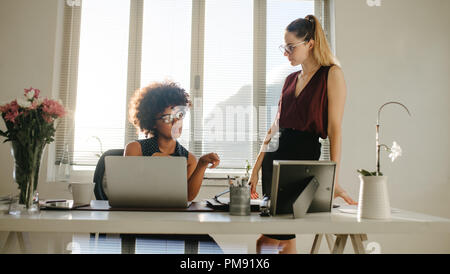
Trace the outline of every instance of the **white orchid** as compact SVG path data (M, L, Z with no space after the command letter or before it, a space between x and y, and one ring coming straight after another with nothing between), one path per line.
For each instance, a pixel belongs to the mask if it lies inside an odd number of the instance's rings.
M38 98L39 98L40 91L41 90L30 87L29 89L24 89L25 91L25 98L26 98L30 101L32 101Z
M17 103L20 107L25 108L30 108L32 103L28 100L22 99L23 98L18 98L17 101Z
M33 99L35 95L35 90L33 89L29 89L31 90L27 93L25 95L28 100L33 100Z
M398 157L402 155L402 150L400 146L394 140L392 147L390 148L384 144L380 144L379 131L380 133L380 115L383 108L387 105L392 104L396 104L402 106L407 112L411 116L410 112L406 106L398 102L387 102L381 106L378 110L378 115L376 127L376 172L370 172L364 169L358 169L357 171L363 176L383 176L380 170L380 157L381 149L384 148L385 150L390 152L389 156L392 162Z
M392 147L391 146L390 151L389 158L391 158L392 162L398 157L402 155L402 150L400 146L394 141Z

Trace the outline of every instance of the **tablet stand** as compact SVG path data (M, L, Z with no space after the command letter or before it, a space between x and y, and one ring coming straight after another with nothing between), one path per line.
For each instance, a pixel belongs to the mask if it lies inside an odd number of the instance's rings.
M301 218L305 216L314 198L315 193L319 187L319 183L315 176L307 183L307 185L305 188L301 193L293 204L293 217L294 219L299 218Z

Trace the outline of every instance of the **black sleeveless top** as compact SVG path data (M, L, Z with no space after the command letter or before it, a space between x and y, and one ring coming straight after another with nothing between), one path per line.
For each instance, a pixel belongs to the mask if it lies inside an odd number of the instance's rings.
M137 140L135 140L141 144L141 148L143 156L152 156L154 153L159 152L161 153L157 141L157 137L152 137L150 138ZM189 152L177 141L176 140L176 145L174 153L169 156L181 156L186 157L187 160Z

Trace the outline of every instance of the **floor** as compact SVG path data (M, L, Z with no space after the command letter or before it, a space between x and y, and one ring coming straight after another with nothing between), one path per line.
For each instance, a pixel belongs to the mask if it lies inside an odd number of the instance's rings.
M122 251L122 240L119 234L110 234L97 236L85 234L74 234L71 242L66 245L66 253L79 254L120 254ZM184 240L174 239L156 239L140 237L136 237L135 254L185 254L186 243ZM198 246L198 254L248 254L248 244L244 242L239 243L229 242L217 245L217 239L216 242L199 241Z
M45 253L54 254L118 254L122 253L122 241L119 234L107 234L99 236L93 234L81 233L74 234L68 233L39 233L24 233L24 238L26 253L39 254ZM211 236L215 242L204 242L200 241L198 247L196 245L196 252L200 254L256 254L256 241L260 235L226 235L212 234ZM183 254L188 250L185 241L177 240L168 240L145 238L138 237L133 248L135 254ZM314 240L314 235L297 235L297 252L303 254L309 254ZM22 253L19 247L20 245L16 236L14 236L10 247L0 253ZM0 246L4 246L9 233L0 233ZM329 253L326 243L322 242L319 253ZM352 253L351 244L346 246L346 252ZM279 251L272 249L263 252L273 254Z
M72 242L68 243L66 247L65 253L80 254L120 254L122 251L122 241L119 234L108 234L104 236L97 237L93 235L83 234L74 234L72 237ZM256 254L256 241L259 235L211 235L215 242L199 242L198 249L199 254ZM183 254L185 251L185 242L181 240L147 239L138 237L136 240L135 250L135 254ZM314 235L297 235L297 251L304 254L310 252L311 246L313 241ZM277 253L276 249L266 249L263 253ZM326 254L326 244L322 248Z

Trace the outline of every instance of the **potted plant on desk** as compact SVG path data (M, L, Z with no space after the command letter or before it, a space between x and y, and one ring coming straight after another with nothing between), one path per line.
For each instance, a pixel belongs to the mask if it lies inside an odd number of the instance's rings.
M398 156L401 156L402 151L400 146L394 141L392 146L390 147L384 144L380 144L379 134L380 128L380 114L383 107L389 104L397 104L401 106L411 115L407 107L398 102L388 102L379 107L376 129L376 171L372 172L362 169L357 170L360 174L360 187L358 207L358 218L381 219L390 219L391 213L388 191L387 184L387 176L383 175L380 170L380 156L382 148L389 152L390 152L389 156L393 162Z

